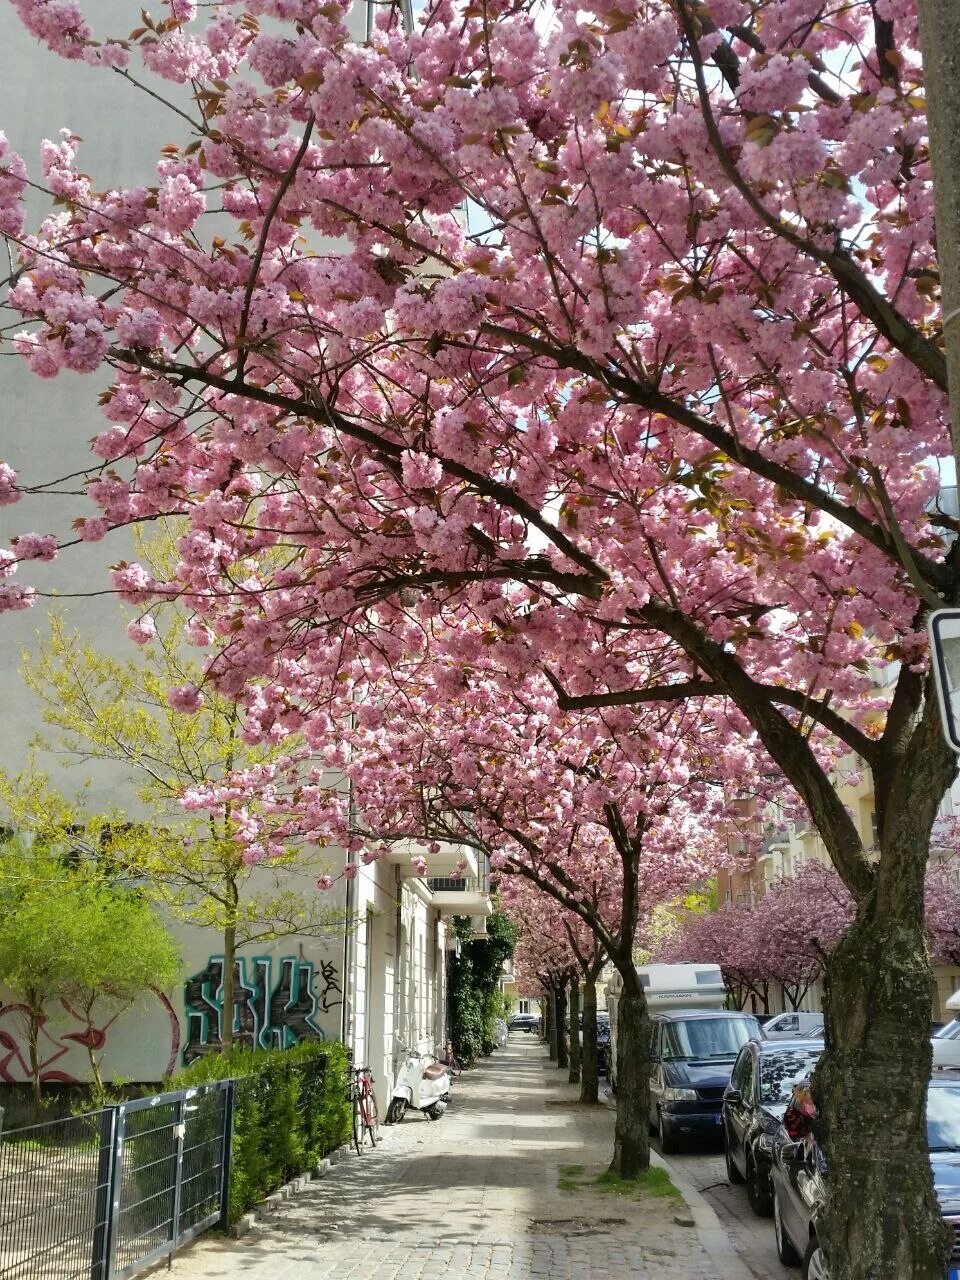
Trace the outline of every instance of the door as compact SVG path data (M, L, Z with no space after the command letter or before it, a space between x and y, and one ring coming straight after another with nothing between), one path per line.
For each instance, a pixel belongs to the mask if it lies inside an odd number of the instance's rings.
M745 1174L745 1139L750 1117L751 1099L756 1092L752 1088L754 1073L753 1054L745 1046L736 1062L730 1080L730 1087L741 1095L741 1100L736 1102L727 1102L724 1109L726 1116L726 1129L725 1138L731 1158L737 1167Z
M658 1110L663 1088L663 1074L661 1058L661 1036L662 1024L653 1021L651 1032L651 1045L650 1054L651 1058L650 1079L650 1120L651 1126L656 1126L658 1119Z

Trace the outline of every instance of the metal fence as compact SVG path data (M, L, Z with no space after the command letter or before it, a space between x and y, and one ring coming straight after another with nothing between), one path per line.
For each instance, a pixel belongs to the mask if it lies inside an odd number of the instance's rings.
M128 1280L215 1223L227 1224L235 1081L228 1080L124 1103L80 1116L9 1131L0 1135L0 1280Z

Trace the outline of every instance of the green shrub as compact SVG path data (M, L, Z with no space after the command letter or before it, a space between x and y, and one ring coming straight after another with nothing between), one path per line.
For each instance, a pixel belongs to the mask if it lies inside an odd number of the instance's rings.
M487 938L480 940L472 940L472 926L469 918L455 917L454 928L461 942L460 954L451 961L449 1002L451 1021L451 1036L458 1059L466 1066L471 1066L479 1056L491 1053L495 1045L494 1026L496 1018L501 1015L504 1007L500 989L503 961L513 954L516 942L516 928L508 918L498 911L487 919Z
M229 1219L235 1220L290 1178L315 1166L322 1157L348 1139L352 1114L347 1096L349 1084L349 1058L343 1045L335 1042L306 1041L288 1050L250 1050L237 1048L228 1053L201 1057L172 1081L172 1088L182 1088L233 1077L236 1081Z

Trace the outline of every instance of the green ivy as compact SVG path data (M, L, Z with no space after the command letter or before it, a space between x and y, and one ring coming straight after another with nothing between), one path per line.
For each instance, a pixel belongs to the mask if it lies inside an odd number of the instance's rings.
M234 1221L293 1176L315 1167L323 1156L346 1141L350 1135L349 1058L343 1045L337 1042L307 1041L286 1050L259 1050L235 1049L228 1053L202 1057L179 1074L171 1083L175 1089L233 1077L236 1081L229 1217Z
M472 1066L478 1057L491 1053L495 1045L494 1026L496 1018L502 1016L504 1004L500 988L500 980L504 961L513 955L517 938L516 928L504 914L498 911L487 919L487 939L473 940L470 918L455 917L454 930L461 943L460 955L453 958L451 966L449 996L452 1040L457 1057L466 1066Z

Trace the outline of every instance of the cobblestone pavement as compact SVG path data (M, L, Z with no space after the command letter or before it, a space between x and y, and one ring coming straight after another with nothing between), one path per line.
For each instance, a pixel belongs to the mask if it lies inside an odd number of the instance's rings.
M586 1186L560 1190L561 1169L583 1165L583 1172L571 1175L579 1184L605 1169L612 1148L613 1116L606 1108L583 1108L534 1040L514 1033L507 1049L455 1082L450 1108L438 1124L410 1113L401 1125L387 1129L380 1149L340 1161L326 1179L312 1185L239 1241L205 1237L175 1259L171 1273L176 1280L428 1280L445 1277L485 1280L607 1280L723 1280L746 1275L709 1210L687 1208L681 1201L649 1196L624 1198Z

